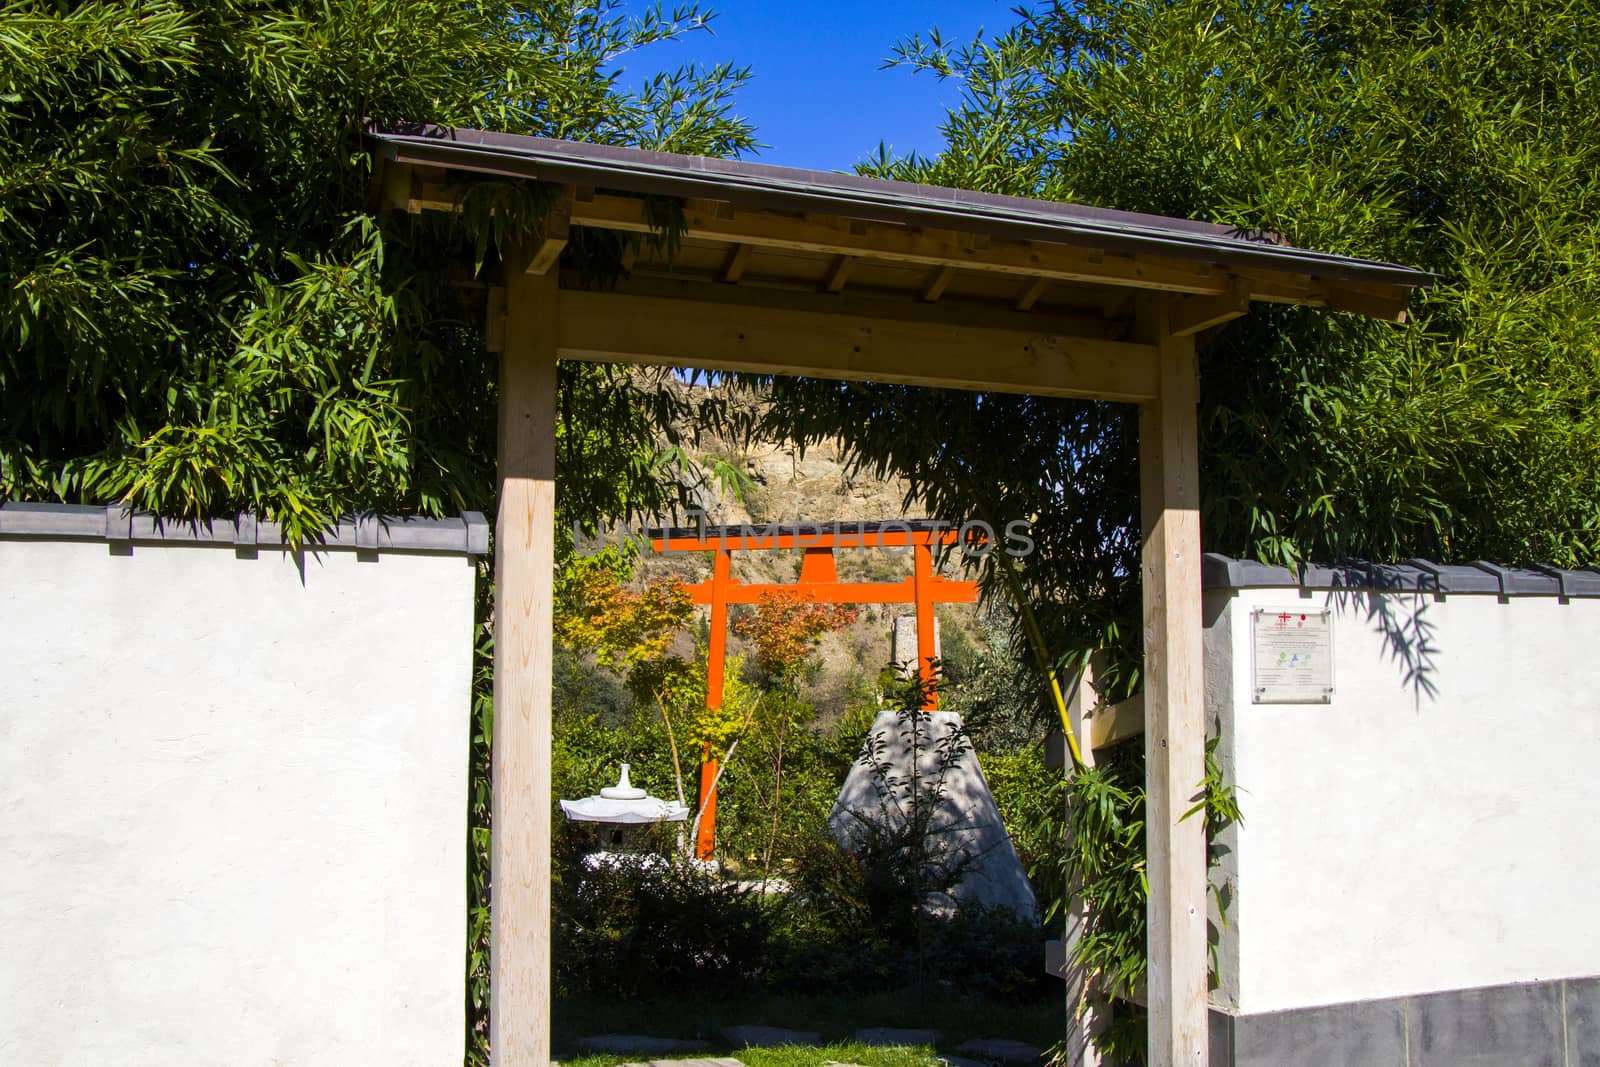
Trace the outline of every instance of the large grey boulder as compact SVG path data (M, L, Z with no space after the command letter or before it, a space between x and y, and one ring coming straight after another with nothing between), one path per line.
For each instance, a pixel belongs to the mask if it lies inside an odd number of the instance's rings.
M1003 908L1029 919L1037 919L1037 907L1026 874L1009 838L987 782L957 712L880 711L829 815L830 828L843 847L857 856L916 835L915 827L922 826L925 845L921 853L931 883L941 882L941 871L959 872L959 878L946 894L931 894L927 903L935 909L965 902Z

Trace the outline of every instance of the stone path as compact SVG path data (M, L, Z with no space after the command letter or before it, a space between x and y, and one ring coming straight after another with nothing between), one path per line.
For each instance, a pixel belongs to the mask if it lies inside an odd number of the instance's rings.
M708 1042L697 1040L685 1040L633 1034L603 1034L580 1038L574 1042L577 1048L587 1052L662 1054L674 1052L703 1050L709 1047Z
M955 1052L984 1060L1020 1064L1035 1064L1042 1060L1044 1054L1043 1050L1019 1041L1008 1039L973 1039L965 1042L958 1046Z
M911 1029L880 1027L858 1029L854 1034L854 1038L863 1044L875 1047L916 1046L932 1044L938 1037L938 1031L930 1029Z
M820 1032L804 1031L762 1025L744 1024L725 1028L721 1033L730 1043L755 1048L767 1048L794 1045L819 1045L823 1043Z

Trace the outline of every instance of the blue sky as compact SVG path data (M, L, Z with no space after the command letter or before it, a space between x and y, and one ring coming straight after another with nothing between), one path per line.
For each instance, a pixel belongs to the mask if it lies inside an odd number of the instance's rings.
M968 41L981 26L989 36L1012 25L1011 0L891 0L783 2L779 0L708 0L716 15L712 33L696 32L682 41L657 44L639 54L640 73L690 62L734 61L752 66L752 79L741 93L736 111L755 124L759 139L768 146L752 159L762 162L824 170L848 170L857 161L873 155L881 138L899 155L912 150L931 155L943 145L937 130L947 108L959 101L959 84L902 69L879 70L900 37L937 26L949 41Z

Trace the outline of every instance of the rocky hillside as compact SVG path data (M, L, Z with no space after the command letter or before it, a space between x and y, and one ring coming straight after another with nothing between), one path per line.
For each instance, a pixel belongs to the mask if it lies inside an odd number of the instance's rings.
M769 442L741 442L702 436L697 457L704 465L718 459L743 473L738 494L707 489L695 503L705 511L707 525L889 520L927 517L914 501L907 507L905 482L850 472L841 460L839 442L825 440L804 450ZM825 638L821 650L822 665L812 696L824 718L839 713L854 694L868 687L891 657L891 639L896 615L911 613L911 605L863 605L860 620L847 630ZM874 549L842 549L835 556L840 579L846 581L893 581L910 575L911 558ZM791 582L799 575L800 551L759 550L734 554L733 575L744 582ZM710 557L697 554L646 555L640 576L647 579L671 576L690 583L710 577ZM939 612L945 643L976 640L976 606L942 605ZM730 655L738 652L738 640L730 636ZM708 387L683 385L687 391ZM946 576L961 577L947 568Z

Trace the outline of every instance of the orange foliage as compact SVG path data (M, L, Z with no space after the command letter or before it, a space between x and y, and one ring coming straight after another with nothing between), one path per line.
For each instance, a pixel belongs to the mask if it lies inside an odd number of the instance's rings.
M824 633L837 631L855 622L861 613L858 608L842 605L825 606L813 603L808 594L797 590L786 589L762 594L754 613L740 618L733 625L734 632L754 644L756 664L767 674L791 681Z

